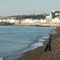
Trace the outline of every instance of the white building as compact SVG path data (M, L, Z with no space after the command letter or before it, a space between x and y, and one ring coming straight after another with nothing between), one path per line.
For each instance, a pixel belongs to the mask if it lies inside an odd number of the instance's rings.
M48 16L46 16L46 23L48 23L48 24L52 22L52 15L51 14Z
M15 24L20 24L22 22L19 20L15 20Z
M2 21L2 19L0 19L0 24Z
M59 24L60 22L60 11L55 11L55 10L51 12L52 16L52 23L57 24Z
M45 24L46 23L46 19L42 19L38 22Z
M36 20L29 19L25 19L21 21L21 23L25 23L29 24L27 23L31 24L35 24L39 22L39 20L35 19Z
M52 23L55 24L59 24L60 23L60 19L57 17L53 19L52 18Z
M11 23L11 24L15 23L15 20L13 19L3 19L3 22Z
M0 18L0 23L6 23L15 24L19 24L20 22L20 20L10 19L3 19L1 20Z
M59 24L60 22L60 11L57 11L53 10L49 16L46 16L46 23L47 23L50 24L48 23Z

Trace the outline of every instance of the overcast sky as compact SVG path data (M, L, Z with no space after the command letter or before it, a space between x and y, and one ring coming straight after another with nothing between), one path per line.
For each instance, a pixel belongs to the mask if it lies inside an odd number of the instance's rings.
M37 14L46 13L50 13L52 9L53 10L60 10L60 0L0 0L0 16L4 16L15 15L19 15L32 14Z

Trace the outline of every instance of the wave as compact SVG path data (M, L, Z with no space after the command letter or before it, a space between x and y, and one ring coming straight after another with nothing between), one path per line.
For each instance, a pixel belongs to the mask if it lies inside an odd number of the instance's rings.
M49 36L50 35L47 35L40 37L36 42L31 45L31 48L35 49L36 48L42 46L44 46L43 42L47 40L48 40Z

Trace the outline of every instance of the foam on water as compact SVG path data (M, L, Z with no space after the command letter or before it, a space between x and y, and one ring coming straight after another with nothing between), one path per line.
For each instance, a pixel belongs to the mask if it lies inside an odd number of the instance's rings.
M48 40L49 36L50 35L46 35L41 37L35 42L35 43L31 45L31 47L36 48L42 46L44 46L43 41L44 41Z
M43 43L35 43L34 45L33 43L31 47L35 49L36 48L42 46L44 46Z

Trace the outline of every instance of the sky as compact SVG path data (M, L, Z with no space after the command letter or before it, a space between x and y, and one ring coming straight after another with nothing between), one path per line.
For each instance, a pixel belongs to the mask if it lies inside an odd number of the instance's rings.
M29 15L33 14L36 14L49 13L53 10L60 10L60 0L0 0L0 16L5 16L18 15L24 15L31 14Z

